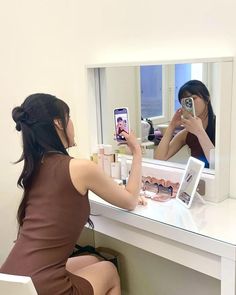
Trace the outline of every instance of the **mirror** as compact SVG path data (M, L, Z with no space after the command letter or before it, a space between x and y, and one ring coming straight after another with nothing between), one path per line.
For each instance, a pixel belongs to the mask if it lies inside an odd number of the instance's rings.
M140 139L143 150L143 160L155 162L154 155L154 150L158 145L175 112L180 106L178 99L178 92L181 86L186 82L190 80L198 80L203 82L206 86L210 94L211 103L216 117L216 129L215 160L218 164L218 156L220 149L223 152L229 149L229 143L226 148L218 146L219 138L219 126L228 124L226 121L219 123L218 119L223 116L226 116L219 113L222 108L221 98L223 95L225 100L231 103L232 73L232 58L221 58L217 59L207 59L187 61L147 63L149 64L120 65L90 66L96 81L95 89L96 95L98 136L97 141L100 143L111 144L116 150L117 144L114 140L114 135L115 125L113 111L115 108L126 107L129 109L129 119L131 127ZM190 155L189 146L185 145L177 153L167 160L172 165L176 165L177 163L186 164ZM151 137L145 132L145 128L150 130L147 122L141 121L141 118L151 120L154 128L153 136ZM129 152L121 146L121 153ZM230 110L230 105L228 105L226 110ZM210 168L209 173L215 173Z

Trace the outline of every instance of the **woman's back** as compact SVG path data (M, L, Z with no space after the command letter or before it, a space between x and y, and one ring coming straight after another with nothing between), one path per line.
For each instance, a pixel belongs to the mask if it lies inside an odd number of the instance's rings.
M31 187L26 192L26 211L24 221L18 238L15 245L6 261L2 267L0 272L22 275L27 275L31 277L39 294L77 294L77 292L73 293L72 289L71 278L65 268L66 261L71 253L79 235L88 219L90 209L87 195L82 197L74 187L70 178L69 167L70 157L62 154L54 153L48 153L43 159L38 170L33 179ZM78 277L78 281L81 279L83 284L83 278Z
M51 94L36 93L28 96L21 105L13 108L12 117L16 124L16 130L22 133L23 152L18 162L24 161L23 169L17 182L25 191L18 210L17 218L21 228L18 239L9 256L0 271L10 274L26 275L31 277L39 295L64 295L121 294L119 276L114 265L108 261L100 261L94 256L81 256L68 258L89 216L89 205L87 191L91 190L112 204L130 210L134 209L137 204L141 183L141 149L135 136L131 133L122 132L133 155L129 178L126 188L121 188L96 165L87 160L71 160L66 149L75 145L74 125L71 119L69 106L62 100ZM38 162L42 154L46 154L39 165Z

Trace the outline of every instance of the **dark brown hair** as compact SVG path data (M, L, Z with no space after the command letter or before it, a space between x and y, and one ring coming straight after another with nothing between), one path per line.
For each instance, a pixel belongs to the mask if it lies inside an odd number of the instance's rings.
M200 97L207 103L208 111L208 125L206 129L206 132L208 135L213 144L215 145L215 115L212 106L210 98L210 94L205 84L198 80L191 80L187 82L179 89L178 98L180 103L181 103L181 99L190 95L196 95Z
M20 227L23 223L23 218L25 217L26 195L26 191L29 187L31 181L38 164L41 160L44 153L50 151L57 151L66 155L68 154L56 131L54 124L54 119L59 119L61 122L68 143L68 137L66 131L69 115L69 107L65 102L50 94L36 93L38 94L33 94L27 97L21 106L13 108L12 115L13 119L16 123L16 130L22 132L23 150L21 157L17 162L24 161L23 169L19 177L17 184L24 189L23 197L18 209L17 218Z

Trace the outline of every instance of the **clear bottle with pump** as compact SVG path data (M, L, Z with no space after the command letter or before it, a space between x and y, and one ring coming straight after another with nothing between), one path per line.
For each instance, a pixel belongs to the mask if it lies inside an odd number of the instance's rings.
M104 171L107 175L111 176L111 163L114 162L114 155L112 145L105 145L103 146L104 148L103 163L103 167Z
M120 166L121 166L119 161L118 160L118 152L120 151L116 150L114 156L114 162L111 163L111 177L115 179L120 179L121 177L121 170Z
M128 176L128 168L127 161L126 157L122 156L121 159L121 179L124 185L126 185L126 183Z
M104 170L104 148L102 144L98 145L97 163L100 168L101 167L102 170Z
M92 161L97 164L98 162L98 148L94 148L92 151L92 155L90 157L91 161Z

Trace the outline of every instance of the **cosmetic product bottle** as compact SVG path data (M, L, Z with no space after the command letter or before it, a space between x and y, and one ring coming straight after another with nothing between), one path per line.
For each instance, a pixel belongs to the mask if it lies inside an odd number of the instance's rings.
M127 161L125 157L123 156L121 159L121 179L124 185L126 185L126 183L128 175L128 170Z
M97 164L98 162L98 148L94 148L92 152L92 155L90 157L91 161L92 161Z
M114 157L112 145L104 145L104 149L103 164L104 171L107 175L111 176L111 163L114 162Z
M101 167L102 170L104 170L104 148L102 144L98 145L97 163L100 168Z
M121 178L120 163L118 160L118 152L120 151L116 150L114 156L114 162L111 163L111 177L115 179L119 179Z
M118 149L119 154L123 155L124 154L128 154L127 148L127 144L121 144L123 143L119 144Z

